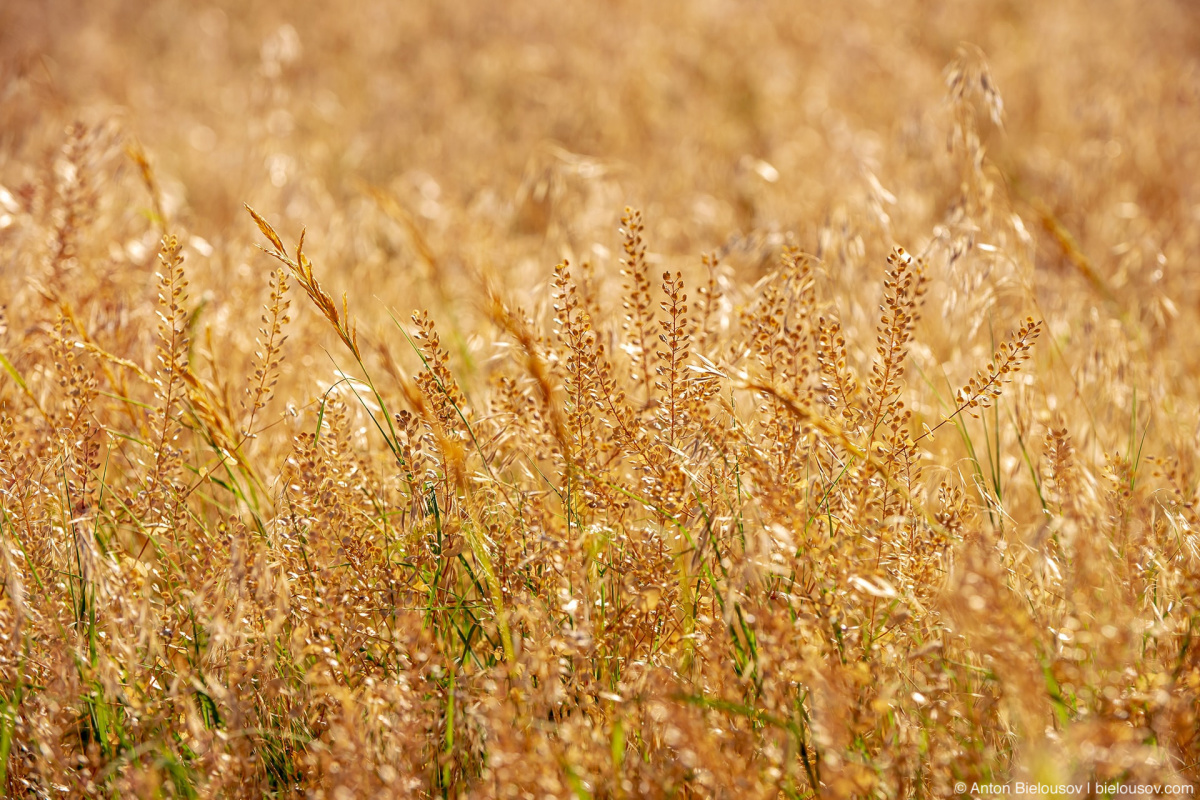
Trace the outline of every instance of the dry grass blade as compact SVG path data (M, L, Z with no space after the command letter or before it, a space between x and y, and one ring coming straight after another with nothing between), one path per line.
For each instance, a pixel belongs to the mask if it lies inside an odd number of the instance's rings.
M289 255L275 231L260 215L247 205L247 209L263 234L273 244L273 249L265 251L286 266L320 312L333 326L338 335L357 360L361 362L362 358L357 339L357 326L350 322L347 297L344 292L340 311L331 296L322 288L313 271L312 264L303 251L305 231L301 232L294 259Z

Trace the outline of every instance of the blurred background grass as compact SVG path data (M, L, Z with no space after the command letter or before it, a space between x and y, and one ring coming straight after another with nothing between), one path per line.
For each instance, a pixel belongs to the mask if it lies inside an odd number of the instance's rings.
M1192 144L1199 90L1197 9L1188 3L694 2L631 3L359 3L337 8L324 4L51 2L6 4L0 11L0 61L4 90L0 122L0 177L10 186L33 177L37 144L72 120L116 120L148 150L178 223L212 243L247 233L239 219L243 201L332 240L326 260L354 275L374 273L383 264L373 240L400 237L365 218L365 184L389 191L414 215L449 275L480 260L527 283L519 265L569 253L587 256L594 241L612 245L618 209L628 201L645 209L658 250L693 255L757 230L794 231L801 246L815 251L820 229L846 223L846 208L884 196L881 237L866 237L874 255L887 252L893 239L917 248L945 216L959 189L947 161L943 71L963 42L981 47L1005 102L1005 130L982 130L987 151L1010 194L1046 204L1116 289L1148 279L1159 251L1172 267L1164 277L1178 307L1196 307L1196 281L1182 279L1198 235L1197 150ZM416 257L401 247L385 268L403 273ZM1130 241L1142 254L1122 259L1109 254ZM384 292L389 280L375 273L371 284ZM413 305L431 300L417 285ZM1053 269L1057 254L1052 246L1043 263Z

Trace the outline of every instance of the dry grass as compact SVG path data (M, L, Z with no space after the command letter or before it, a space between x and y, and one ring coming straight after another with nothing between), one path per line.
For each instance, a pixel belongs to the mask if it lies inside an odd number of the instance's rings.
M9 797L954 797L973 784L1104 782L1189 788L1200 778L1200 558L1197 536L1200 340L1200 19L1187 3L836 4L783 2L544 3L158 4L42 2L0 5L0 545L0 784Z

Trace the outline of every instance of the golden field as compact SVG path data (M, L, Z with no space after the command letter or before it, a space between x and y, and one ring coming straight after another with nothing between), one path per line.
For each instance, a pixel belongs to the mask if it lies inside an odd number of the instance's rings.
M45 1L0 4L0 790L10 797L976 798L1022 785L1058 797L1189 795L1200 776L1200 463L1200 12L1187 2L601 2L134 3Z

